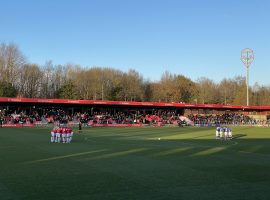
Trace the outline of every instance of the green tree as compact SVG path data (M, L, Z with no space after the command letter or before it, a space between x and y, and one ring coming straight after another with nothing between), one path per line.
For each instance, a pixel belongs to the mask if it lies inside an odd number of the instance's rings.
M56 96L57 98L66 99L77 99L78 97L77 98L76 88L74 84L70 81L67 81L63 86L56 91Z
M12 87L12 84L8 82L4 81L1 81L0 84L0 96L3 97L16 97L17 93L17 91L13 85Z
M177 75L176 78L175 83L177 87L178 93L178 99L177 97L176 101L181 102L190 102L192 103L195 98L196 92L197 91L196 84L188 78L182 75Z

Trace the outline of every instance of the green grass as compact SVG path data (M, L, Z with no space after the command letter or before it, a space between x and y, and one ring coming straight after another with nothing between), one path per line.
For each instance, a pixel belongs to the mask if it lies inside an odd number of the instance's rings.
M0 128L0 200L36 200L43 199L72 200L93 200L97 199L104 200L112 199L121 200L136 199L140 200L183 199L206 200L213 199L226 200L243 199L247 200L270 199L270 128L233 127L233 132L236 138L231 141L223 141L215 140L215 128L144 127L140 128L92 128L84 129L81 135L76 134L71 144L50 144L50 129L40 128Z

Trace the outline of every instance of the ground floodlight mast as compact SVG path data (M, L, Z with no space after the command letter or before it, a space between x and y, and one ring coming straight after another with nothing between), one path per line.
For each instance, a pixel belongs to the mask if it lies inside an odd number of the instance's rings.
M246 48L241 51L241 60L245 66L247 70L246 71L246 79L247 95L247 106L249 106L249 67L253 61L254 59L254 57L253 50L248 48Z

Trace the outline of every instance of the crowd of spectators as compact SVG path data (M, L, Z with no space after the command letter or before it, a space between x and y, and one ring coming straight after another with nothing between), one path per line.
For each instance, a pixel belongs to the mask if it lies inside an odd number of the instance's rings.
M34 110L27 114L26 111L16 111L4 110L0 111L0 116L2 120L3 124L33 123L56 124L68 124L66 123L75 124L79 123L86 124L136 124L163 125L167 124L184 125L209 125L226 124L237 125L250 124L255 125L263 122L254 119L246 115L239 113L230 113L205 115L195 114L191 114L186 117L181 116L172 111L166 110L160 111L162 110L153 111L149 114L145 114L138 110L137 111L109 113L110 112L95 112L91 114L86 112L85 113L75 112L74 114L70 114L60 109L47 109L43 110L43 114L38 114L38 112Z
M257 120L253 118L243 114L239 113L223 113L225 114L209 115L201 115L197 114L195 115L191 114L187 117L195 124L200 125L213 124L217 125L221 124L238 125L247 125L245 124L253 125L260 124L264 121L267 122L264 120Z
M179 120L179 115L177 115L173 112L169 111L157 111L150 114L144 114L140 111L126 112L117 112L113 114L108 112L95 112L92 114L86 112L84 113L77 112L73 114L69 114L63 110L59 109L46 109L48 110L43 110L43 114L39 115L37 111L33 111L28 115L26 111L19 111L3 110L0 115L2 118L4 124L31 123L41 122L50 124L51 123L58 123L62 124L71 123L78 123L80 122L84 124L92 123L93 124L137 124L141 123L146 124L155 124L160 123L167 124L171 124L175 123L175 121Z
M36 111L34 111L29 114L24 113L26 112L20 112L8 110L6 110L5 109L0 111L0 117L3 124L24 124L33 123L42 119Z

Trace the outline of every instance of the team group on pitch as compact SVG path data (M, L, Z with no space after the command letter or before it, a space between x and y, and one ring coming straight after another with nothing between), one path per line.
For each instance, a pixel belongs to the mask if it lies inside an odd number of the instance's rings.
M222 127L218 126L217 128L216 126L216 139L222 139L224 138L225 140L232 139L232 129L227 127Z
M54 143L70 143L72 141L73 133L72 129L67 127L55 127L51 132L51 142Z
M55 127L51 132L51 142L54 143L69 143L72 141L73 133L72 129L68 127ZM225 140L230 139L232 139L232 132L231 128L226 127L222 127L218 126L217 128L216 126L216 139L222 139L224 138Z

